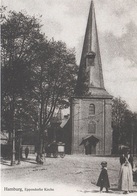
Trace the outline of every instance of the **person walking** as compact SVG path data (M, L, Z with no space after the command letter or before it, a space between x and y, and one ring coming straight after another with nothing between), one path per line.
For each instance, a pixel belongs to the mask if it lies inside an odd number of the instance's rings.
M101 193L104 187L106 190L107 193L108 191L108 190L110 187L109 178L108 177L107 166L107 162L103 161L105 162L101 162L101 166L102 166L100 174L97 182L97 186L101 187L100 188L100 191Z
M124 195L125 194L126 194L132 191L133 191L133 176L132 172L133 166L133 158L130 154L128 149L124 150L124 151L121 157L120 158L121 167L119 175L119 179L118 186L119 190L122 190Z
M28 145L25 149L25 154L26 160L28 158L29 150Z

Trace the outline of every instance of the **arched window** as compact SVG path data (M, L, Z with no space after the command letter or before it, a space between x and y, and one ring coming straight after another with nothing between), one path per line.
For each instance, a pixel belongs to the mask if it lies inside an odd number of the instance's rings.
M90 121L88 125L88 133L96 133L96 123L94 121Z
M89 107L89 115L94 115L95 113L95 105L94 104L90 104Z

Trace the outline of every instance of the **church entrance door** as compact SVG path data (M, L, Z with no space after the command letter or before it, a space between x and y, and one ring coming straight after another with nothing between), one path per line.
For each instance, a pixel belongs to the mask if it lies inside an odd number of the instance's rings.
M86 155L90 154L94 154L95 156L96 152L96 146L99 141L99 139L92 135L90 135L90 136L83 138L81 143L79 144L82 145L83 144L85 148L85 153Z
M92 142L87 142L87 144L85 146L85 153L86 155L91 154L96 154L96 144L90 143Z
M96 154L96 144L91 144L91 153L89 154Z

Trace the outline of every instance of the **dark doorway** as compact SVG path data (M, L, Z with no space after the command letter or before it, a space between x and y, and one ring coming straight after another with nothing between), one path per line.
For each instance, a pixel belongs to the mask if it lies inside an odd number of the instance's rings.
M90 143L90 142L87 144L85 144L85 153L86 155L91 154L96 154L96 144Z
M91 144L91 154L96 154L96 144Z
M82 145L83 144L85 148L85 153L86 155L91 154L96 154L96 145L99 141L99 139L92 135L88 136L82 139L82 142L79 144Z

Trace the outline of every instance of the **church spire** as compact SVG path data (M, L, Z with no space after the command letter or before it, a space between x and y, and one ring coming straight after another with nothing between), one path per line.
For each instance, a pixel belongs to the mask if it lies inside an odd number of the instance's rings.
M96 92L98 95L98 90L96 89L100 89L105 90L104 85L104 83L102 69L101 59L99 46L97 28L95 15L95 11L93 1L91 1L91 4L88 19L85 36L82 53L80 65L78 78L77 85L75 90L75 94L79 96L83 96L89 94L93 94Z

